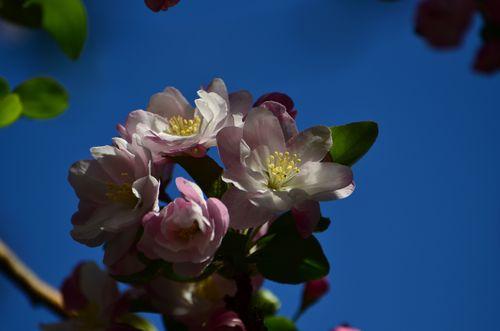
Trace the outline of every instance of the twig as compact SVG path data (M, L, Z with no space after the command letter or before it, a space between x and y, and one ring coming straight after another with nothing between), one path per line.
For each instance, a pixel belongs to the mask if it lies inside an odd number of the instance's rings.
M14 254L4 242L0 238L0 271L6 274L31 300L33 304L42 304L61 317L67 317L69 313L64 310L62 296L60 292L39 278Z

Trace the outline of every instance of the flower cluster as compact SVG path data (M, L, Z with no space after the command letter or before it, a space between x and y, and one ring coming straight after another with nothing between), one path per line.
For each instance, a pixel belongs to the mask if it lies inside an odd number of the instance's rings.
M332 129L325 126L315 126L299 133L295 120L297 113L293 102L287 95L275 92L264 95L255 102L248 91L229 93L222 79L214 79L207 87L199 90L194 108L177 89L170 87L152 96L146 110L135 110L129 114L124 124L117 127L120 137L112 138L112 145L91 148L91 159L78 161L70 167L69 180L80 200L77 213L73 214L71 235L77 241L91 247L104 246L104 263L113 279L134 285L119 301L115 282L103 276L92 290L107 293L106 288L98 289L100 283L115 284L106 303L86 304L98 300L91 295L84 301L79 294L68 300L68 309L78 312L68 323L75 325L95 323L105 331L120 319L127 307L147 307L139 311L152 311L162 314L166 323L179 323L190 330L255 330L282 322L272 319L277 310L275 298L259 290L264 278L286 283L308 283L302 308L309 307L327 291L327 280L317 280L328 274L329 264L312 232L325 230L330 222L321 216L319 201L342 199L354 191L353 175L349 164L332 163L332 158L342 161L342 155L332 152ZM166 191L176 164L181 165L194 180L177 177L174 181L180 196L172 200ZM87 270L93 270L99 275L94 265L77 267L76 276L66 282L64 288L79 288L75 285L89 277ZM217 148L223 168L207 154L210 148ZM362 123L338 128L345 135ZM359 159L371 144L354 149ZM340 143L350 143L343 136ZM114 302L120 302L120 309L116 309ZM344 152L349 150L339 145Z
M475 14L477 13L481 15L483 22L483 26L481 32L483 43L476 56L474 67L477 71L487 73L495 72L500 69L500 2L496 0L422 0L419 5L416 20L416 32L421 35L433 46L437 48L447 48L459 46L470 27Z

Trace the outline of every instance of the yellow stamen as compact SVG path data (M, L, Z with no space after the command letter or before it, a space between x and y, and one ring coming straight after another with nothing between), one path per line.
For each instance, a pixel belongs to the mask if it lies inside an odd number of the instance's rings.
M182 136L189 136L198 133L200 128L201 123L201 119L199 116L195 115L193 119L184 119L182 116L178 115L173 117L168 120L169 126L166 131L168 133L173 135Z
M192 225L190 227L184 228L181 229L177 231L177 236L181 238L182 240L187 241L191 239L194 235L200 231L200 229L198 223L199 222L193 221Z
M110 182L111 183L107 183L107 191L105 195L109 199L114 202L121 203L134 208L138 201L138 198L134 194L132 190L132 184L127 183L120 185L115 184Z
M213 278L213 276L204 279L195 284L195 292L201 297L209 301L214 302L215 302L221 299L221 294L219 289L216 283Z
M300 168L298 166L301 162L301 160L297 154L291 154L288 152L283 153L276 151L268 157L267 162L268 174L269 178L268 183L268 187L272 189L278 190L284 186L291 178L300 172Z

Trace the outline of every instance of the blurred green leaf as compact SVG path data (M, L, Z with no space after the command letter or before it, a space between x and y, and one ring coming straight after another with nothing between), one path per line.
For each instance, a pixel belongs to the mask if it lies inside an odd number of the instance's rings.
M262 241L267 241L265 245L250 257L256 262L259 272L266 278L280 283L295 284L317 279L326 276L329 272L330 267L327 259L323 252L320 244L314 236L304 239L298 234L293 217L290 212L283 215L275 221L269 230L268 235L260 239L257 244ZM267 238L272 235L271 239Z
M85 7L81 0L29 0L25 2L28 9L35 5L42 7L42 27L49 32L59 45L65 54L73 60L78 58L83 48L87 35L87 16Z
M6 95L10 92L10 87L8 81L2 77L0 77L0 97L2 97Z
M16 0L0 0L0 17L12 23L20 25L31 28L40 28L42 24L42 14L40 6L25 7L24 1Z
M27 80L15 88L14 92L19 95L23 106L23 115L35 119L48 119L59 115L67 109L69 105L67 93L63 86L51 78L40 77Z
M0 127L4 127L10 125L18 119L22 112L23 107L20 100L18 95L12 93L0 98Z
M268 331L296 331L298 330L293 322L285 317L279 316L273 316L266 318L264 321L265 326L266 326Z
M256 310L260 312L262 316L268 316L273 315L277 313L281 307L281 303L278 297L274 293L269 290L265 289L261 289L254 293L252 300L252 305Z
M187 156L182 156L174 157L173 160L186 170L188 173L200 187L208 197L213 197L220 198L227 188L227 184L221 180L222 168L211 158L208 155L203 157L198 158Z
M339 126L330 127L332 135L333 143L330 153L333 161L344 165L351 166L365 155L374 143L378 135L378 127L377 123L369 121L364 122L357 122Z
M119 317L118 322L131 326L138 330L145 331L157 331L157 329L151 322L140 316L133 314L128 313L130 314L126 314Z

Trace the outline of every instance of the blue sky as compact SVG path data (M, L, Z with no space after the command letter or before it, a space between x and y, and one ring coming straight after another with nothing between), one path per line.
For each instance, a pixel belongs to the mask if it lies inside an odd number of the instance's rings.
M128 112L145 106L150 96L170 84L179 88L192 100L198 87L216 76L224 78L230 90L248 89L256 96L275 89L292 95L299 110L298 122L302 129L318 124L332 125L371 119L380 124L380 138L369 154L353 168L358 188L349 199L323 204L323 213L333 219L331 228L319 236L332 265L331 291L326 299L305 314L298 325L303 330L326 330L345 320L367 331L492 330L498 323L500 227L498 129L500 102L498 98L500 76L479 76L469 69L479 41L474 30L461 50L442 54L431 50L413 32L414 1L390 3L364 0L184 1L170 11L154 15L138 0L124 2L88 1L90 36L83 54L77 62L68 61L44 33L24 32L0 39L0 73L14 85L35 75L50 75L61 81L71 93L71 109L52 121L20 121L0 131L1 160L0 165L0 234L39 275L57 287L77 262L83 259L101 260L101 251L79 245L69 237L70 218L78 202L66 180L68 166L76 160L87 158L90 146L109 144L115 133L115 125L125 119ZM38 323L56 320L44 308L33 309L25 297L0 275L0 320L5 330L34 330ZM282 314L291 315L297 306L301 287L266 284L283 298Z

